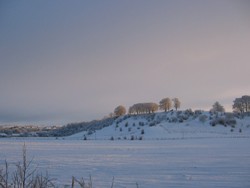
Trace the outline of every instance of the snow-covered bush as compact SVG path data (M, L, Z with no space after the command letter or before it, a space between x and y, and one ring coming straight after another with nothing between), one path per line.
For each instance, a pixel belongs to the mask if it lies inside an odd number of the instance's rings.
M205 123L208 117L206 117L208 116L204 114L199 116L199 121L203 123Z
M154 121L152 122L150 122L149 125L150 127L155 126L158 124Z
M231 117L224 116L221 116L217 117L210 122L211 125L214 126L218 124L226 126L235 126L237 122L236 121L233 117L229 116Z
M222 125L226 126L226 122L224 117L219 117L215 118L215 119L211 121L211 125L214 126L219 124Z
M177 117L173 117L171 118L170 119L171 124L172 123L176 123L178 121Z
M195 119L204 113L203 112L202 110L195 110L193 115L193 119Z
M125 127L128 127L128 122L126 122L125 125Z
M194 115L194 111L193 113L192 109L188 109L184 111L184 114L189 116L193 116Z
M144 122L139 122L139 126L144 126Z

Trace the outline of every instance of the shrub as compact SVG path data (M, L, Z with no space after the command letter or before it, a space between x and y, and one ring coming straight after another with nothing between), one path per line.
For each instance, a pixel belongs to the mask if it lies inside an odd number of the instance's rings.
M201 115L202 114L202 110L195 110L194 114L197 115Z
M35 187L41 188L43 187L47 188L51 187L55 187L53 180L49 178L48 173L45 174L47 175L44 175L38 172L36 168L32 169L32 160L30 161L27 160L26 149L25 143L22 152L22 161L17 163L16 168L13 172L11 176L9 176L9 164L5 160L5 169L0 169L0 186L4 188L13 187L24 187L22 188Z
M151 122L149 125L150 127L155 126L156 126L156 122Z
M144 133L145 133L143 128L141 131L142 136Z
M226 117L228 116L224 117L223 116L219 117L217 115L217 117L209 123L213 126L214 126L218 124L223 125L226 127L227 126L232 126L232 127L236 125L237 122L236 121L234 118L235 117Z
M199 121L203 123L205 123L206 119L207 121L207 116L205 115L200 115L199 117Z
M172 117L170 121L171 122L175 123L179 120L175 117Z
M144 122L139 122L139 126L144 126Z
M185 110L184 114L190 116L191 116L195 113L191 110L193 109L189 109Z

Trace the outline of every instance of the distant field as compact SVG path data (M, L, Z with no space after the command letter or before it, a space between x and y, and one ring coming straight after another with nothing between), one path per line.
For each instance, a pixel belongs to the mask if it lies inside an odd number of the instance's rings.
M27 147L28 157L33 160L35 165L43 171L47 170L52 178L57 178L56 183L59 185L71 184L71 176L82 177L87 180L91 174L93 182L93 187L110 187L114 176L114 188L135 188L137 182L140 188L150 188L154 187L161 188L173 187L184 188L203 188L220 187L231 188L235 187L246 188L250 188L250 138L202 138L170 140L138 141L93 141L71 140L62 140L33 138L15 139L5 138L0 140L0 165L3 165L5 158L13 167L15 162L21 160L21 152L24 141Z

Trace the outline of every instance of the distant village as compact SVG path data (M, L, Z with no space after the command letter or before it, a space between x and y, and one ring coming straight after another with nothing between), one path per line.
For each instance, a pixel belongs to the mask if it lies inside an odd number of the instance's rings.
M33 125L26 125L20 126L16 125L12 126L8 125L4 125L0 126L0 137L34 137L38 137L39 135L43 135L49 131L58 129L58 128L62 126L48 126L44 127Z

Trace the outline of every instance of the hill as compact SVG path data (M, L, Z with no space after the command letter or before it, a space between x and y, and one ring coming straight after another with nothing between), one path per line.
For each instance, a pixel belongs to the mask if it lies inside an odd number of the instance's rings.
M222 137L250 137L250 116L240 116L239 114L227 113L218 113L199 111L185 110L187 111L173 111L149 114L127 115L116 118L111 118L107 120L103 120L105 123L105 127L100 120L98 129L88 129L64 138L69 139L81 139L85 140L92 139L128 140L161 139L176 139Z

